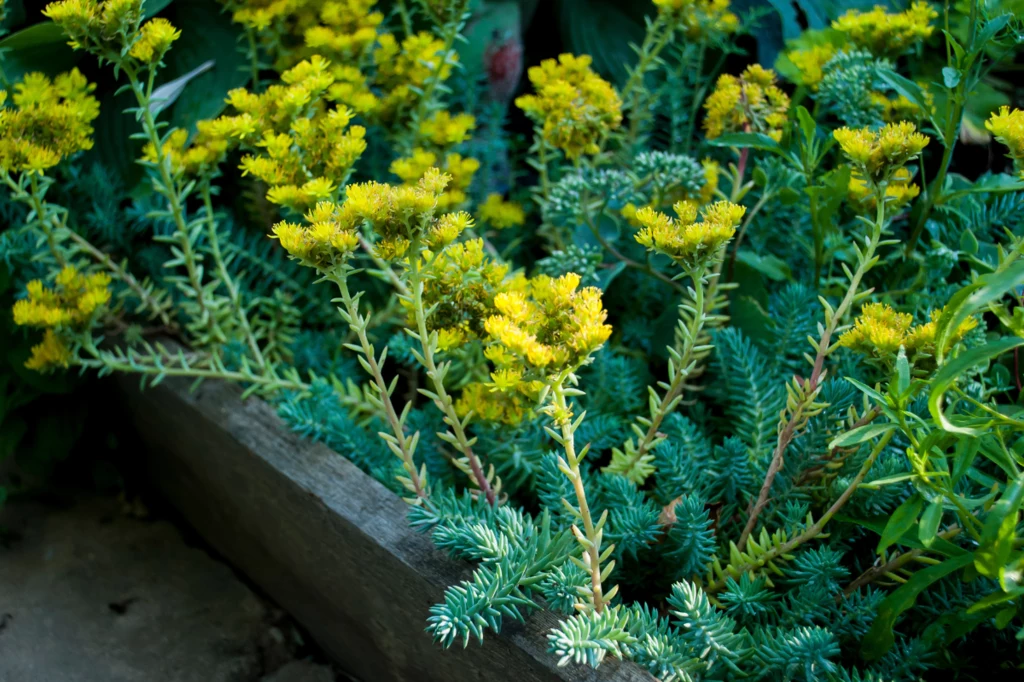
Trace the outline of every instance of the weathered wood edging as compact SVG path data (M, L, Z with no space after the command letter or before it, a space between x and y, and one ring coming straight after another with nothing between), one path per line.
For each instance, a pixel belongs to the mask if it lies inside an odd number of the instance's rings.
M525 625L508 620L501 636L491 636L482 648L474 642L466 649L441 650L424 631L429 607L440 601L445 587L467 577L469 570L433 548L430 539L408 528L404 502L347 460L321 444L309 443L287 429L269 405L255 397L242 402L237 387L209 381L190 394L187 382L172 380L140 392L133 376L118 378L127 396L126 406L147 446L144 466L155 486L212 545L306 627L324 649L347 671L364 682L501 681L530 682L649 682L654 679L636 665L610 659L597 670L579 666L557 667L555 657L546 651L546 635L558 616L545 610L528 616Z

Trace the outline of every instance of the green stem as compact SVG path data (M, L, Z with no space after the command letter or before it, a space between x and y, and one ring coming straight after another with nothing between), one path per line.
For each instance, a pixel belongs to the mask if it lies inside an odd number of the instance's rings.
M408 250L409 280L413 308L424 366L433 387L433 392L420 390L431 399L442 413L451 430L451 443L466 459L471 477L490 505L496 505L496 495L479 459L472 449L475 438L471 439L467 437L463 423L454 409L454 402L444 386L444 378L447 371L447 364L439 368L434 358L435 342L426 325L426 313L423 301L423 292L424 286L422 272L420 268L420 250L418 240L414 239Z
M876 217L867 246L850 281L846 294L826 322L817 345L817 351L810 378L806 381L802 399L792 410L781 429L765 479L745 526L736 545L742 552L750 535L754 531L758 517L767 504L772 485L783 464L786 450L806 420L805 413L812 408L819 390L824 368L824 362L830 351L832 336L856 298L861 280L874 264L874 255L881 237L885 217L884 204L885 188L876 188Z
M649 118L649 108L643 106L643 96L647 90L643 87L644 77L652 70L659 55L667 45L674 32L661 12L647 31L639 53L638 60L622 90L621 100L628 103L627 107L630 123L625 145L627 150L632 150L639 136L641 123Z
M260 79L259 75L260 71L258 45L256 39L255 31L247 27L245 33L247 39L250 74L252 91L258 93L260 89Z
M609 563L606 572L601 569L602 554L601 546L603 534L602 529L607 514L595 525L589 506L584 485L580 464L587 454L588 446L577 456L574 439L575 425L571 418L564 385L567 376L563 373L551 386L553 407L562 416L555 420L560 429L561 441L566 457L565 461L560 462L560 467L572 483L577 502L579 516L584 528L582 535L577 527L573 526L574 533L583 546L585 558L583 563L591 578L590 596L593 609L596 613L601 613L616 591L614 587L606 596L603 591L603 577L613 569L614 562Z
M804 531L786 542L771 548L765 553L754 556L753 561L737 566L729 566L730 572L737 576L760 569L770 562L792 552L796 548L820 535L825 526L846 504L863 481L877 458L892 438L895 431L888 431L877 443L861 467L858 473L841 495L818 520ZM706 585L705 592L713 595L726 587L726 576Z
M434 92L442 81L442 74L454 51L454 44L464 24L464 17L459 17L450 21L442 27L443 46L440 52L436 65L424 84L422 95L410 119L409 134L405 136L405 150L410 151L415 144L419 124L428 114L433 103Z
M216 324L207 308L198 267L198 260L185 219L185 211L181 196L177 190L170 157L164 151L157 125L150 106L155 70L150 68L147 84L143 87L133 66L126 62L120 65L128 77L130 86L140 109L143 130L154 149L158 174L154 183L155 189L165 198L168 203L175 227L175 233L191 291L186 294L194 297L198 310L198 318L205 321L211 332L216 332Z
M38 182L38 177L36 173L29 173L30 186L29 199L30 205L36 213L36 217L46 238L48 246L59 266L63 268L67 264L64 255L59 248L54 227L49 224L51 217L46 207Z
M260 367L266 367L266 361L260 348L249 321L247 313L241 299L241 294L233 279L228 271L221 252L212 202L210 179L205 177L199 184L207 226L207 237L211 254L221 282L227 290L233 314L240 326L252 356Z
M425 471L419 471L415 465L414 456L418 435L406 436L404 429L405 410L400 417L391 399L392 388L384 378L381 365L375 355L375 350L367 335L367 320L360 314L358 306L358 297L351 294L347 281L347 276L343 273L327 273L328 279L336 284L339 290L350 328L358 336L359 348L366 363L361 363L374 380L384 413L393 435L393 439L384 439L399 458L408 478L408 487L418 500L427 500L429 496L425 479Z
M603 471L619 474L631 479L644 478L638 470L644 463L649 454L665 437L659 431L661 423L678 405L687 380L692 374L698 354L709 349L697 343L707 320L707 312L705 304L705 280L707 276L702 270L689 273L693 283L694 298L692 306L681 304L679 308L692 316L688 325L679 324L685 329L682 351L677 353L673 348L669 352L674 355L669 364L670 383L657 405L652 406L649 419L640 419L640 426L634 426L638 430L644 426L648 427L633 447L632 438L625 444L625 459L619 464L611 464Z

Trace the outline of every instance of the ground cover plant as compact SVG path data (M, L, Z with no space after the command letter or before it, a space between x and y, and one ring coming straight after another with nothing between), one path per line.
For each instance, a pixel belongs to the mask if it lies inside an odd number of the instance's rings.
M23 365L30 370L136 374L147 387L170 377L231 381L272 402L292 429L329 445L408 501L410 523L476 572L431 610L425 628L442 646L467 645L544 606L565 615L548 639L558 661L599 666L608 655L631 659L663 681L736 679L855 680L972 679L1021 667L1024 457L1020 348L1024 343L1024 111L1014 108L1013 65L1021 35L1016 2L973 1L850 8L834 2L829 19L793 37L772 63L755 62L748 35L767 15L718 0L654 0L626 70L602 75L591 55L566 53L531 65L517 97L515 51L489 53L487 78L476 78L459 58L479 7L464 0L226 0L219 19L242 38L235 62L206 83L227 83L216 107L183 105L211 64L173 58L190 46L189 3L63 0L47 5L43 27L74 47L78 65L51 73L33 70L21 32L4 41L0 165L8 222L0 247L16 295L10 318L33 347ZM957 165L972 148L989 154L982 168ZM516 136L513 115L527 122L527 136ZM96 80L115 85L98 98Z

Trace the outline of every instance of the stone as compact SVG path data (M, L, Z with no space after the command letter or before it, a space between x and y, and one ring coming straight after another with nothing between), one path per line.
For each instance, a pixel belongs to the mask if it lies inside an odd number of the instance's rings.
M188 546L175 526L166 520L147 521L117 499L90 496L59 509L39 502L11 501L0 513L0 522L19 538L0 552L0 682L258 682L266 673L290 660L295 641L281 633L282 613L259 597L228 568L201 548ZM331 677L306 677L313 682L327 682ZM283 678L297 682L301 677Z
M263 678L262 682L335 682L335 677L330 667L309 661L291 661L275 672Z

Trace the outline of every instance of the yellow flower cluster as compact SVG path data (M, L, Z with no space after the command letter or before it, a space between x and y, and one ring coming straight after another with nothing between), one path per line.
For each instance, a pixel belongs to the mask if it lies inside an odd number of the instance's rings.
M709 139L717 138L724 133L744 131L762 133L777 141L781 138L790 103L788 95L776 86L776 72L756 64L747 67L739 77L728 74L721 75L716 83L715 89L708 97L704 104L706 115L703 126Z
M1024 111L1017 109L1010 110L1008 106L1002 106L998 112L994 112L986 123L986 127L996 138L1000 142L1008 147L1008 156L1013 159L1021 177L1024 178Z
M496 390L516 389L521 383L535 380L545 373L552 374L576 370L611 336L612 328L605 323L607 314L602 305L601 290L594 287L579 288L580 275L568 273L558 278L541 275L530 280L520 289L503 292L495 296L494 304L499 313L485 320L485 328L490 338L485 354L498 368L491 376Z
M81 328L88 325L94 314L110 301L111 295L109 288L112 279L104 273L84 274L73 266L66 266L56 275L54 289L46 287L41 280L32 280L27 285L27 298L19 300L13 306L13 318L16 325L50 328L69 327Z
M31 354L24 364L27 369L39 372L44 372L58 368L67 368L73 356L65 341L52 329L47 329L44 334L43 340L31 348Z
M642 228L635 236L636 241L651 250L665 254L675 260L688 272L699 272L706 268L718 255L722 247L732 238L746 211L745 207L726 201L717 202L706 207L701 212L702 221L697 222L698 208L695 202L682 201L675 204L674 209L678 217L674 219L649 207L640 208L636 213L635 218Z
M667 17L674 27L681 31L690 39L703 39L709 43L735 32L739 25L738 17L730 11L730 0L653 0L660 13Z
M358 219L349 208L325 201L319 203L305 215L306 225L283 221L273 226L272 233L289 255L306 265L325 272L345 262L359 244Z
M394 260L403 256L415 239L421 246L436 251L457 239L461 232L472 226L472 218L465 212L451 213L435 216L439 199L451 178L436 168L429 168L416 185L395 186L372 181L348 186L345 208L360 219L368 222L378 236L374 249L377 255L386 260Z
M837 47L828 43L801 49L797 49L789 52L785 55L799 72L800 76L796 83L810 87L813 90L817 91L824 77L824 66L837 54Z
M425 256L430 265L425 271L423 295L424 308L429 312L426 320L428 331L438 331L439 350L447 351L471 341L483 338L486 334L484 327L485 320L496 312L494 302L495 296L521 280L515 279L506 284L509 266L492 260L485 255L483 239L475 239L460 243L454 243L434 254L427 252ZM410 319L414 312L409 308Z
M173 42L179 38L181 34L169 21L163 18L155 18L142 25L137 39L129 50L130 56L145 64L159 63Z
M516 425L534 416L533 406L536 402L536 398L530 395L531 391L527 390L528 384L522 384L514 391L500 391L482 382L473 382L466 385L454 405L456 413L460 418L465 418L471 411L476 421Z
M415 186L430 168L438 167L450 177L445 193L438 197L437 206L438 210L449 210L463 205L467 200L467 192L480 165L478 160L455 153L446 154L444 163L439 165L436 154L421 148L415 148L410 156L397 159L391 164L390 171L400 178L406 186Z
M914 326L912 314L895 312L889 305L881 303L869 303L864 305L852 328L843 333L838 340L838 345L849 348L870 358L886 362L893 360L902 346L908 355L920 368L934 354L936 328L943 311L939 309L931 311L929 323ZM956 343L979 324L975 318L969 317L962 322L951 336L950 344Z
M406 112L421 96L416 92L423 86L434 71L438 62L444 57L444 43L428 32L423 31L405 38L400 45L392 34L379 34L377 47L372 56L377 70L373 85L384 94L375 112L378 119L385 123L393 122L401 112ZM441 66L438 76L443 83L451 75L452 66L449 62Z
M938 14L927 1L917 0L905 12L889 14L884 6L876 6L869 11L850 10L832 22L832 28L844 34L850 42L879 56L888 55L893 56L901 54L919 42L931 36L934 30L930 23Z
M885 196L886 206L894 211L903 208L919 195L921 187L910 181L914 178L912 174L907 168L899 168L893 174L886 185ZM871 212L876 206L876 199L874 191L859 173L854 172L851 176L848 188L848 199L858 211L865 212Z
M525 221L525 212L521 205L515 202L504 200L500 194L492 193L477 207L477 216L481 222L488 224L492 228L500 230L523 225Z
M308 4L306 0L221 0L232 13L232 20L246 27L256 31L263 31L291 16L303 5Z
M423 142L432 144L440 148L444 149L468 140L476 124L475 118L470 114L462 113L452 116L447 110L441 110L419 124L418 136Z
M912 123L904 121L886 125L878 131L874 131L869 128L851 129L845 127L835 130L833 134L843 152L865 178L873 182L890 178L895 171L919 155L929 141L928 137L916 131L916 126Z
M212 172L224 159L237 140L231 139L230 132L221 120L202 120L197 122L197 133L190 143L188 133L185 129L175 129L167 138L162 146L163 153L170 158L173 170L191 175L203 175ZM154 164L158 158L153 143L147 143L143 149L143 160Z
M871 101L878 106L881 111L883 120L891 123L905 120L918 121L924 117L928 112L924 111L916 104L903 95L898 95L893 99L882 93L872 92L870 96ZM926 105L932 106L933 98L924 85L922 89L926 98Z
M319 13L320 24L305 29L304 38L306 47L341 63L358 59L377 41L377 28L383 21L384 17L381 12L371 11L376 4L376 0L342 0L322 2Z
M0 109L0 167L8 171L38 173L56 165L69 156L93 146L91 122L99 115L99 104L91 93L95 88L76 68L51 80L41 73L28 73L16 84L11 98L14 106ZM5 104L8 92L0 90L0 105Z
M227 100L239 113L218 118L201 131L199 142L213 153L219 150L214 141L230 140L255 151L242 158L240 167L245 175L253 175L269 185L268 200L302 214L319 202L330 199L338 188L346 182L353 166L366 148L365 127L350 125L354 112L345 106L329 109L322 106L321 98L333 82L329 62L316 55L282 74L283 85L272 85L263 93L258 95L241 88L230 91Z
M76 49L83 49L106 56L112 51L120 52L123 47L130 47L130 41L136 36L138 27L143 15L142 10L143 0L62 0L49 3L42 13L55 22L70 39L69 44Z
M516 98L516 105L540 126L543 139L550 145L561 150L572 160L586 153L592 154L599 152L599 144L609 132L622 124L621 101L618 94L612 86L592 71L590 55L561 54L558 60L549 59L528 70L529 78L537 93Z

